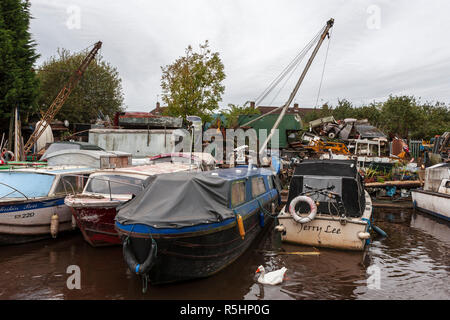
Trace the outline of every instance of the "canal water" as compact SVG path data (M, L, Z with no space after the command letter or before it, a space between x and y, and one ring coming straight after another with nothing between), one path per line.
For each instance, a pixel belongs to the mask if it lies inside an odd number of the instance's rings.
M93 248L83 240L81 234L66 235L55 240L51 239L22 245L0 247L0 299L158 299L177 300L181 299L272 300L324 299L328 300L355 299L450 299L450 225L441 221L411 210L395 211L386 211L375 212L376 224L389 234L387 238L375 237L366 252L353 252L319 249L320 255L308 255L288 254L295 252L312 252L313 248L281 243L271 230L262 237L242 256L231 265L216 275L209 278L169 285L149 286L147 294L141 293L141 283L138 278L129 272L123 260L121 247ZM267 272L284 266L288 269L285 282L275 286L258 284L255 272L259 265L264 265ZM68 289L67 282L72 273L66 273L71 265L80 267L81 289Z

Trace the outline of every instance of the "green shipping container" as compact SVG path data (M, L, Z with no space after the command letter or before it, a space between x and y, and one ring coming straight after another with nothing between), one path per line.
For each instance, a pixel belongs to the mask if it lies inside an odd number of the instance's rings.
M288 147L288 141L292 141L296 139L289 139L288 136L293 133L297 133L298 131L302 130L303 126L301 120L297 122L296 115L290 114L286 114L280 124L278 128L279 132L279 147L280 149ZM279 116L279 114L270 114L255 122L250 124L249 126L255 129L257 133L259 140L259 129L267 129L267 137L270 133L270 132ZM239 123L244 124L260 116L261 115L243 115L239 117ZM269 142L269 146L271 145Z

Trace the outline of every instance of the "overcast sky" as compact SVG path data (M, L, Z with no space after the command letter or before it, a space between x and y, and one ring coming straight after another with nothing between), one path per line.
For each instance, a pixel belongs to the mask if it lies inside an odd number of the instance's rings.
M161 66L170 64L183 54L188 44L196 48L208 38L211 50L219 52L225 67L225 92L220 106L225 107L230 103L242 105L246 100L254 100L326 23L331 16L335 21L331 36L319 104L327 101L333 104L340 98L347 98L356 105L385 99L391 94L397 95L404 94L420 97L422 101L435 101L450 102L450 37L448 32L450 5L449 0L398 0L394 1L336 0L162 0L31 0L32 23L31 30L41 57L38 64L56 54L57 48L66 48L76 53L99 40L103 42L101 55L117 69L122 79L125 102L128 111L149 111L153 109L160 94ZM329 40L322 46L295 99L303 107L314 107L317 96ZM301 66L277 97L269 96L261 105L281 105L285 103L301 71Z

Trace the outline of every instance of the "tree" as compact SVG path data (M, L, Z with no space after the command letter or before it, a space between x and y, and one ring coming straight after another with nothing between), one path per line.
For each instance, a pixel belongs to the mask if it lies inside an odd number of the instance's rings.
M420 117L419 122L414 128L412 134L412 138L417 139L430 139L436 135L440 135L445 132L450 132L450 108L443 103L437 102L434 104L427 102L418 106L420 110L419 113Z
M201 117L204 122L209 122L211 113L219 107L218 102L221 101L221 97L225 89L221 82L225 79L224 66L217 52L211 52L207 39L204 44L200 45L200 52L194 52L190 44L185 51L185 56L180 57L173 64L161 67L162 71L161 85L162 89L162 100L166 103L167 107L165 114L172 116L181 116L184 118L189 115L195 115Z
M333 113L332 111L333 116L336 120L349 118L353 118L355 115L355 109L352 103L345 99L338 99L338 103L335 109L333 109Z
M240 106L233 104L228 104L228 109L224 111L224 113L226 121L225 126L228 128L235 128L239 126L239 122L238 122L240 114L241 115L255 115L260 114L259 110L253 107Z
M399 138L409 138L412 131L419 124L420 114L420 110L417 104L416 99L412 96L393 96L391 95L386 102L383 103L381 111L381 121L386 129L387 133L395 134L399 135Z
M96 59L92 60L79 82L66 101L56 117L62 120L67 120L72 123L88 123L92 120L96 119L100 110L105 116L108 115L112 118L116 112L123 111L123 97L121 81L117 69L103 60L102 56L97 55ZM58 57L51 57L43 64L38 72L38 76L41 82L41 96L39 102L43 110L46 110L51 104L61 89L67 82L74 71L77 70L87 53L72 53L65 49L58 49Z
M39 82L33 70L33 67L39 55L35 53L35 43L31 38L29 31L29 25L31 17L29 10L31 4L27 1L15 0L2 0L0 3L0 115L0 130L7 129L12 112L15 107L19 107L22 121L27 122L28 116L37 110L37 101L39 94Z

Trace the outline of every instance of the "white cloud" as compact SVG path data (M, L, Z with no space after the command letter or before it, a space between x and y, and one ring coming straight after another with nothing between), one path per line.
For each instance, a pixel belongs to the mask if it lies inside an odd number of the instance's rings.
M123 80L125 103L131 110L147 111L153 108L160 90L161 66L169 64L184 53L184 49L190 44L195 47L208 38L212 50L219 52L225 65L226 79L226 91L221 105L225 107L229 103L241 104L258 96L331 17L335 20L320 100L333 102L345 97L357 104L385 98L390 94L413 94L429 100L450 101L449 78L450 45L446 31L450 1L355 1L338 1L334 0L310 1L286 0L279 1L259 0L195 0L185 1L175 0L155 1L133 0L123 1L89 0L34 0L31 8L33 19L30 27L42 56L40 62L55 54L59 46L78 52L99 40L103 41L102 56L117 68ZM295 100L303 106L311 106L315 103L327 45L325 41ZM81 10L81 29L67 29L66 24L68 17L66 10L71 6L79 6ZM367 10L371 6L380 7L380 29L369 29L366 22L370 15ZM274 103L281 104L285 102L300 73L300 68Z

